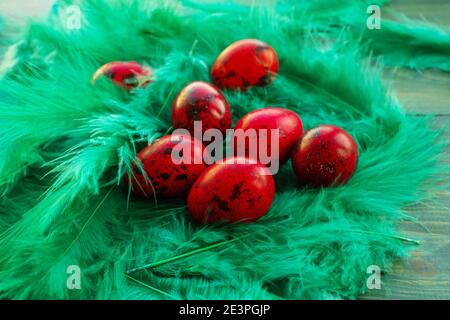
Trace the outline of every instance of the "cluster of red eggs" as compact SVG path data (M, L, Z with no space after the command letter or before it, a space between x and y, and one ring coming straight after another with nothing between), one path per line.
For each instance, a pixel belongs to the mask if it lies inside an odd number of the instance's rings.
M234 223L256 221L269 210L275 195L275 183L272 175L266 166L262 165L260 159L250 159L246 143L245 158L241 156L230 157L207 166L203 160L189 163L174 164L172 153L176 145L186 145L192 152L191 157L203 153L205 146L193 136L194 121L201 121L203 132L212 128L218 129L223 133L232 126L231 109L221 89L244 91L253 86L266 86L272 83L278 71L279 64L277 55L273 48L259 40L247 39L232 44L219 55L211 69L211 78L214 85L204 82L194 82L182 89L173 103L172 114L173 128L186 128L192 134L174 134L162 137L142 150L138 155L139 166L134 167L133 177L128 177L133 191L136 195L144 197L182 197L188 192L187 202L189 211L193 218L202 223L211 223L222 221ZM358 154L357 146L353 138L342 129L335 126L325 125L314 128L304 133L301 119L294 111L281 108L264 108L249 113L239 120L234 129L256 129L277 129L279 133L279 161L280 165L291 159L295 173L300 184L318 187L342 185L351 178L356 169ZM129 90L149 84L152 80L152 70L135 62L114 62L101 67L95 75L94 80L100 75L107 76L116 84ZM267 154L271 154L271 144L267 143ZM251 139L245 142L251 144ZM253 139L259 139L258 135Z

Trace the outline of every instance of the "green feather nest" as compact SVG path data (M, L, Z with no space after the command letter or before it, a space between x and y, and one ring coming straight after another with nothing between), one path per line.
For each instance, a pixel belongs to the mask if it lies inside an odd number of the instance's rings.
M45 23L30 23L20 42L11 48L1 64L0 98L0 298L19 299L352 299L367 291L367 267L377 265L386 273L396 259L405 257L419 243L414 239L405 239L395 225L401 220L414 218L406 215L405 206L427 200L439 188L447 170L438 161L446 144L430 126L431 120L407 115L382 80L383 65L450 70L450 32L424 23L414 24L410 20L383 21L380 30L366 29L367 5L374 3L382 5L387 1L280 1L275 4L206 3L202 1L143 1L70 0L57 2ZM276 177L277 195L269 214L253 224L201 226L190 219L183 200L138 200L132 197L122 178L130 169L138 151L145 145L171 130L170 111L175 95L189 82L197 80L209 81L209 69L220 52L231 43L242 38L258 38L272 45L279 55L280 71L274 84L266 88L254 88L245 93L226 91L235 121L251 110L271 106L290 108L302 117L306 130L322 123L341 126L354 136L360 148L360 157L356 174L346 185L334 188L314 189L298 187L290 163L286 164ZM156 80L150 86L129 93L106 80L92 84L90 79L97 68L106 62L133 60L153 66ZM83 18L80 30L67 30L63 8L73 3L80 5ZM66 284L70 264L81 268L81 290L69 290Z

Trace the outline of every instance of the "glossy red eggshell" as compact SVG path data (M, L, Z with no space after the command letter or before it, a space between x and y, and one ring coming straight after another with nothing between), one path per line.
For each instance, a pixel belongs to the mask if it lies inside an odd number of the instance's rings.
M265 166L260 165L256 161L247 159L240 159L248 162L245 164L237 164L237 158L229 158L208 167L196 181L192 187L188 197L188 209L192 217L198 222L210 224L216 222L226 222L230 223L247 222L252 222L257 220L267 213L273 201L275 193L275 185L273 177Z
M194 121L201 121L202 127L202 133L209 129L214 128L218 129L223 133L231 127L232 118L229 104L223 94L214 86L204 82L198 81L190 84L183 89L178 95L173 104L172 111L172 121L174 129L181 128L188 129L193 135L194 131Z
M134 61L128 62L124 62L119 61L108 63L100 67L95 73L93 77L93 82L95 82L99 77L104 76L112 80L112 82L121 87L128 90L131 90L138 87L144 87L152 82L152 70L148 67L140 64Z
M150 198L154 196L153 187L156 192L156 196L171 198L174 197L182 197L187 194L188 189L206 168L206 165L202 162L198 164L186 161L184 164L177 164L173 162L172 155L173 148L178 145L177 141L172 141L172 134L161 138L151 144L138 153L138 160L141 164L151 183L146 181L145 176L137 166L133 167L134 178L128 178L132 183L132 190L137 196ZM188 135L176 135L180 140L180 145L190 145L192 157L196 151L203 153L204 148L202 144L197 140Z
M218 57L214 63L211 70L211 79L220 89L226 89L245 90L253 86L266 86L272 83L279 69L279 63L277 55L274 49L267 44L259 40L253 39L246 39L235 42L225 49Z
M279 148L278 146L280 166L288 160L295 145L301 137L303 133L303 126L300 117L294 112L288 109L271 107L257 110L250 112L238 121L235 127L235 154L242 156L244 154L239 154L237 148L236 130L241 129L243 130L254 129L259 133L255 138L246 140L245 149L245 156L250 156L250 152L249 149L250 143L256 143L258 146L258 156L259 154L260 141L252 141L256 138L258 140L260 136L261 129L267 129L268 135L267 139L268 155L272 155L271 138L270 129L279 129Z
M329 125L324 125L307 131L294 150L292 156L292 165L301 185L309 185L317 187L336 186L345 184L353 175L357 167L358 155L358 147L352 136L342 129L338 127Z

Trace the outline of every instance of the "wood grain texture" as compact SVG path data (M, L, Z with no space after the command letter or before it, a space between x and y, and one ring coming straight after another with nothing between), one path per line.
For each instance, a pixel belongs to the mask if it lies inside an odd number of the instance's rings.
M20 19L25 20L30 17L36 18L40 18L46 16L51 7L55 0L0 0L0 11L1 15L9 18L16 19Z
M450 299L450 189L434 194L434 200L407 208L408 213L417 218L418 223L404 222L399 225L399 229L406 237L420 240L421 244L411 255L409 260L397 261L390 272L382 277L382 285L381 290L371 290L360 299ZM407 112L419 115L428 114L437 114L435 121L435 130L444 129L442 140L450 142L450 74L436 70L417 71L401 69L399 70L386 70L385 79L392 83L392 87L400 102ZM390 7L412 18L426 20L444 26L450 26L450 0L393 0ZM450 148L446 149L442 162L450 165Z
M387 7L403 14L411 18L416 19L420 19L428 21L439 25L446 26L450 26L450 0L391 0L391 3Z
M450 299L450 189L433 194L434 200L411 207L405 209L412 215L417 218L419 223L404 222L399 225L399 229L407 237L420 240L422 244L412 254L410 260L395 263L392 270L384 276L381 290L371 290L361 299ZM450 142L450 74L435 70L418 71L408 70L389 71L385 72L385 78L392 83L393 88L400 102L409 113L419 114L436 114L435 125L436 130L444 130L442 138L445 142ZM390 7L412 18L423 19L446 27L450 26L450 0L393 0ZM448 147L443 157L442 162L450 166L450 147Z
M402 222L399 226L400 232L407 237L419 240L421 244L411 255L410 260L397 261L390 272L382 277L382 285L381 290L371 290L360 299L450 299L450 190L444 190L433 195L434 199L428 202L413 206L405 209L409 214L417 218L418 222ZM442 139L450 142L450 116L437 116L434 123L435 130L444 129ZM450 147L448 147L442 159L443 164L450 166Z
M450 74L437 70L428 70L420 71L401 69L396 70L387 70L385 73L385 80L391 83L393 90L403 107L408 113L419 114L450 115Z
M446 115L450 114L450 77L448 73L437 70L431 70L417 71L404 69L392 70L385 71L385 79L390 82L399 100L407 112L418 114L427 114ZM424 20L445 27L450 27L450 0L392 0L390 4L386 7L387 17L392 18L395 12L403 14L410 18Z

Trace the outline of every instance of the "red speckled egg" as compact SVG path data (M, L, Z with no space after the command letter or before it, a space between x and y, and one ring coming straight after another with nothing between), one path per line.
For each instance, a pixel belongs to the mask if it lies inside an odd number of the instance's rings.
M190 84L183 89L178 95L173 104L172 111L172 121L174 129L181 128L188 129L193 135L194 131L194 121L201 121L202 125L202 133L209 129L214 128L218 129L225 134L226 129L231 128L232 119L230 107L224 96L217 88L210 84L198 81Z
M278 143L278 157L280 165L284 163L288 160L295 145L301 137L303 133L303 126L300 117L294 112L288 109L278 108L271 107L257 110L250 112L238 121L235 127L234 139L235 155L251 157L252 155L249 148L252 144L258 146L257 150L258 154L258 160L261 161L259 154L260 138L262 133L261 129L267 129L267 155L272 157L272 138L270 130L275 129L279 129L279 136L277 141ZM237 129L242 129L245 133L249 129L255 129L258 135L249 135L249 138L245 140L245 150L240 150L237 137L239 133ZM277 150L273 148L275 152ZM241 153L245 151L245 154Z
M273 201L275 193L275 185L273 177L265 166L258 164L255 160L233 157L218 162L204 171L196 181L192 187L188 197L188 209L192 217L200 223L229 222L227 223L252 222L257 220L267 213Z
M277 55L274 49L264 42L254 39L246 39L235 42L225 49L218 57L212 67L211 72L211 79L220 89L232 89L245 90L250 87L255 86L266 86L272 83L279 69L279 63Z
M104 65L97 70L94 75L92 79L94 83L100 76L104 76L110 79L117 85L125 89L130 90L139 87L144 87L152 82L152 71L149 67L140 65L139 63L133 61L131 62L111 62Z
M143 197L154 197L154 190L157 196L172 198L173 197L180 197L187 193L188 189L192 184L206 168L202 155L205 147L197 140L188 135L177 135L173 134L160 138L145 148L139 153L137 158L150 181L146 181L145 176L138 166L134 166L133 171L135 178L128 178L132 183L132 191L137 195ZM177 153L184 162L180 164L173 160L173 154ZM185 150L191 150L191 154L182 154L182 148ZM200 156L195 163L193 160L195 153Z
M358 153L358 148L353 138L345 131L339 127L328 125L323 125L306 132L295 148L292 155L292 164L299 181L303 185L311 185L316 187L329 186L335 186L345 184L353 175L357 167Z

